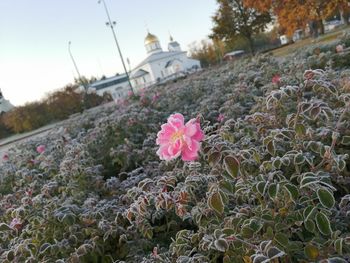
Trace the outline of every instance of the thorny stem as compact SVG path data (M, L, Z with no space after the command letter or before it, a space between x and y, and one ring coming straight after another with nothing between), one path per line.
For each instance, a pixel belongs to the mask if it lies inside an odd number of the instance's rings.
M297 110L296 117L295 115L294 130L295 130L297 125L299 116L300 116L301 110L301 101L303 93L302 94L302 89L300 89L297 93L297 106L298 104Z
M338 133L340 128L341 123L346 114L350 109L350 102L349 102L344 109L344 110L340 116L337 123L335 128L334 133ZM322 160L314 169L315 170L320 169L325 163L329 157L328 153L327 155L326 153ZM338 138L338 136L332 136L332 141L331 146L329 151L329 155L334 149L335 145Z
M234 241L236 240L249 246L255 249L258 249L258 246L255 245L246 241L235 236L230 236L226 238L233 241Z

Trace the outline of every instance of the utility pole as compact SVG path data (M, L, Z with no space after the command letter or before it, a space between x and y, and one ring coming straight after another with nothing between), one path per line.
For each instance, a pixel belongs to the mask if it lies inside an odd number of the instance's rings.
M130 88L130 90L134 96L134 91L132 85L130 81L130 78L124 62L124 60L119 46L114 27L116 24L116 22L114 20L112 23L107 6L104 0L100 0L98 1L99 5L102 1L108 20L108 22L106 22L106 25L110 27L115 41L122 64L126 75L127 77Z
M82 78L77 65L71 51L71 41L69 41L68 44L68 50L72 61L76 71L77 72L79 81L80 81L84 88L83 98L82 99L83 105L83 109L85 109L86 96L88 87L87 86L85 82Z
M87 91L87 87L84 81L82 80L81 75L78 68L74 58L71 51L71 41L69 41L68 46L68 50L72 61L76 71L78 75L78 77L84 88L85 92Z

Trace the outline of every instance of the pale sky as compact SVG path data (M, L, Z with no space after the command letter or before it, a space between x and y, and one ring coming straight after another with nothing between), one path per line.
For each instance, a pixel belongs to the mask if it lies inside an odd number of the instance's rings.
M20 105L30 101L40 100L49 92L64 87L67 83L72 83L77 76L68 52L68 41L72 42L71 49L81 74L88 77L94 76L99 77L103 75L111 76L118 72L123 73L123 68L113 38L112 32L105 24L107 17L102 5L98 4L98 0L0 0L0 87L6 99L10 100L14 105ZM115 30L125 62L128 57L133 68L147 55L143 43L148 30L159 38L163 49L166 49L169 41L169 32L180 44L183 50L189 50L189 45L196 41L200 41L208 36L212 27L211 17L217 8L215 0L105 0L110 12L111 18L117 22Z

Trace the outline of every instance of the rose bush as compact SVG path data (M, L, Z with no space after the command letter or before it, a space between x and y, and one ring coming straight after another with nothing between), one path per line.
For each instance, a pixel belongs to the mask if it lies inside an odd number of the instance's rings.
M1 262L245 262L348 262L350 252L350 192L350 108L350 74L346 68L348 37L326 46L315 46L283 59L276 59L268 55L262 55L198 73L175 83L171 82L143 91L141 95L131 96L121 104L100 107L72 117L45 137L32 139L17 145L6 153L0 166L0 212ZM190 145L195 140L195 146L189 162L173 157L183 154L183 145ZM168 118L170 123L163 126L163 132L173 123L169 133L158 133ZM166 145L167 152L157 152L164 160L160 160L156 153L161 145ZM341 53L337 53L335 48L339 43L345 47ZM169 116L181 111L185 119L178 115ZM169 150L169 143L177 146Z

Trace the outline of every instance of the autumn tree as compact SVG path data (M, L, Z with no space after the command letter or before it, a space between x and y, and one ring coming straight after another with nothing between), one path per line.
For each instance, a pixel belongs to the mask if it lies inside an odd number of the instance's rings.
M328 13L331 15L333 11L333 13L339 11L340 14L343 22L344 24L349 25L350 11L350 1L348 0L332 0L331 2L330 0L327 6L328 8Z
M213 39L213 41L202 40L198 45L198 43L194 43L190 49L190 55L191 57L200 61L202 67L208 67L208 66L216 64L222 61L224 55L226 50L225 44L220 40L218 39Z
M34 102L28 103L23 106L17 107L10 111L5 113L0 116L0 127L4 132L0 132L0 137L4 137L10 133L18 133L30 131L59 120L62 120L77 112L81 112L83 108L89 108L94 107L108 101L112 100L111 96L107 96L102 97L94 93L88 94L85 95L85 99L83 101L83 93L76 91L78 87L77 85L67 85L64 89L58 90L50 94L43 100L39 102Z
M292 36L295 31L300 28L305 29L308 24L316 24L322 35L324 32L323 20L334 14L336 12L340 11L343 17L346 17L343 20L348 23L349 14L350 8L349 10L348 0L292 0L244 0L244 4L261 12L272 12L277 18L278 23L283 32L290 36Z
M214 26L212 30L211 38L217 38L222 40L228 44L234 42L237 37L242 37L246 39L249 44L250 50L254 54L254 41L253 36L258 33L262 32L265 30L268 23L271 22L271 17L269 13L264 11L262 12L254 8L248 7L244 5L244 0L217 0L219 7L215 14L212 18L214 23Z

